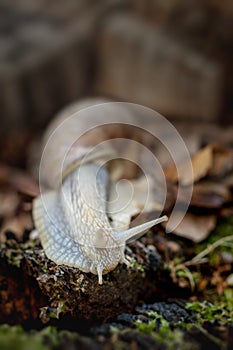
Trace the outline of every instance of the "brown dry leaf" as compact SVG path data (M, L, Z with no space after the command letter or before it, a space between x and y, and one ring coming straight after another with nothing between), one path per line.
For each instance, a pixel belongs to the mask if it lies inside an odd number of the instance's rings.
M220 208L224 203L229 202L232 198L230 191L225 184L206 180L204 180L194 185L192 197L190 205L197 207L204 208ZM187 199L186 191L190 191L185 188L181 188L180 193L180 201L186 203Z
M216 224L216 218L214 215L198 216L193 214L187 213L186 214L182 221L177 227L173 233L181 237L189 239L196 243L198 243L207 238L212 230L213 230ZM178 211L173 213L173 215L178 217L178 219L181 215L181 212ZM167 228L169 231L169 222L168 220Z
M209 175L218 177L222 177L229 173L229 172L233 170L233 150L231 149L226 148L219 145L213 145L212 149L213 151L213 162L210 170Z
M12 189L17 191L28 195L32 197L38 196L40 192L39 187L37 183L27 172L17 168L11 167L8 166L4 164L0 164L0 182L3 186L7 185L11 187L12 187Z
M203 178L207 175L218 177L222 177L229 173L229 172L233 170L233 150L224 147L219 145L214 144L210 144L202 149L195 155L192 157L193 179L191 173L190 175L189 163L185 162L180 164L178 168L180 171L180 182L184 187L193 183L191 182L196 182ZM178 182L178 175L176 166L173 164L164 169L166 178L173 182Z
M167 181L173 183L177 183L178 179L178 176L177 169L174 163L169 165L164 168L164 173Z
M0 216L5 217L7 216L8 217L12 215L14 215L15 212L17 207L18 207L20 200L18 195L14 192L1 192L0 195Z
M229 188L233 188L233 173L223 178L221 181L223 183Z
M209 145L199 151L196 155L192 157L193 177L190 171L190 164L186 162L181 164L178 166L180 175L180 183L185 186L189 185L197 181L206 176L212 165L213 159L212 145ZM178 175L177 170L174 164L167 167L164 171L167 179L173 182L178 182Z
M193 178L194 179L190 178L189 170L187 173L186 167L187 169L187 165L182 166L181 178L180 180L182 185L187 186L185 185L189 185L193 182L196 182L207 175L208 172L211 167L213 160L212 145L209 145L203 149L198 152L192 159L193 174Z
M40 193L39 187L37 183L26 173L20 171L16 173L11 178L11 184L13 188L19 192L27 195L31 197L35 197L39 195Z
M206 180L204 180L195 185L194 190L196 193L209 194L213 194L217 195L221 197L226 201L228 201L230 198L230 192L226 185L221 182L212 181Z
M208 279L204 278L202 278L200 282L198 284L198 291L204 291L206 288L209 282Z

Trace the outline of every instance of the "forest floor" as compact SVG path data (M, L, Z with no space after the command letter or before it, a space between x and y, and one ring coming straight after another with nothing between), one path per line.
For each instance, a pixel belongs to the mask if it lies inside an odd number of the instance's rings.
M178 349L233 349L233 343L233 156L232 131L224 134L215 129L208 138L198 135L198 141L192 157L195 182L190 206L182 224L175 232L167 234L163 225L154 228L138 240L127 244L126 254L131 257L131 266L118 265L116 269L104 276L104 285L98 285L97 277L63 265L59 266L47 258L41 245L39 236L35 233L31 213L33 197L38 193L38 185L27 170L28 151L36 136L29 130L22 130L20 139L11 134L6 135L2 143L0 158L0 299L1 306L0 319L0 350L21 349L45 350L50 349ZM169 216L175 202L177 190L177 180L173 165L168 165L165 170L168 192L164 213Z

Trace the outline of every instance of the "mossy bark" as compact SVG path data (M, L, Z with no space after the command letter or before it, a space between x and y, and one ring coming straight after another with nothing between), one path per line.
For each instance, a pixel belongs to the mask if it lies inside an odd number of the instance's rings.
M0 322L20 323L31 319L40 320L45 323L51 318L58 318L61 313L70 315L76 319L84 319L94 323L100 320L107 320L123 312L131 312L136 305L150 299L154 295L163 295L168 286L169 280L162 268L163 264L160 256L157 252L139 242L133 242L128 250L134 261L129 269L124 265L119 264L115 270L104 276L104 284L99 286L97 276L84 273L75 268L68 267L63 265L59 266L47 258L38 240L27 240L23 242L19 242L14 239L10 239L0 245L0 296L3 306L0 315Z

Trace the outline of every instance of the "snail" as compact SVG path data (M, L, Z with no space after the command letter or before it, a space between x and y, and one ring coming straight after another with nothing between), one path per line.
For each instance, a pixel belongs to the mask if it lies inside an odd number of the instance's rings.
M59 265L63 264L77 268L86 273L90 272L98 276L99 285L103 283L102 276L112 270L120 263L130 264L124 252L127 241L145 233L153 226L167 220L166 215L132 228L128 228L129 223L117 227L117 221L111 221L108 214L108 200L111 183L111 176L120 164L116 163L115 168L108 165L107 161L115 157L115 148L105 144L105 141L130 134L130 128L115 123L115 120L132 122L133 118L132 111L128 111L126 107L108 104L105 99L89 99L77 103L67 108L52 121L45 133L42 144L42 155L40 167L40 183L43 188L42 192L33 202L33 219L47 257ZM92 106L101 104L105 107L96 109Z

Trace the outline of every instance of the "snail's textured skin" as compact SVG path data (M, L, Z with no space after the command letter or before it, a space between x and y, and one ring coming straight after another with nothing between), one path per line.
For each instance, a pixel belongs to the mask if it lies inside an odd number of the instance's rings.
M102 275L107 273L115 268L119 262L129 263L124 255L125 244L128 239L146 231L151 227L157 223L166 220L166 216L161 218L122 232L116 232L111 225L107 213L107 205L109 182L109 176L107 168L98 164L98 158L102 158L103 154L97 152L96 157L90 157L85 161L79 163L80 154L88 150L88 142L95 143L91 140L84 140L85 147L83 148L77 145L76 159L72 155L70 163L66 163L66 167L63 171L63 180L61 186L55 186L34 200L33 205L33 215L35 226L39 233L46 255L57 264L64 264L70 266L79 268L82 272L90 272L98 275L99 283L102 284ZM63 141L65 146L68 144L67 139L69 132L74 134L74 128L69 129L69 123L63 134L59 134L60 138L53 144L49 156L54 158L57 156L54 146L59 141ZM55 179L54 174L47 171L45 174L46 181L52 183L51 178ZM55 165L54 172L58 171ZM94 142L99 142L97 138ZM107 149L105 153L110 153Z
M120 261L124 262L124 244L119 244L111 234L112 229L109 222L106 212L105 203L108 177L106 168L100 169L97 179L95 179L95 163L90 163L80 167L75 170L66 178L60 191L52 191L35 200L33 211L36 225L39 229L42 243L48 257L58 264L63 264L78 268L85 272L91 272L99 275L99 282L102 283L101 276L115 268ZM95 195L95 184L97 184L97 191L101 194L101 198ZM41 201L45 201L43 206ZM82 194L86 195L85 199Z

